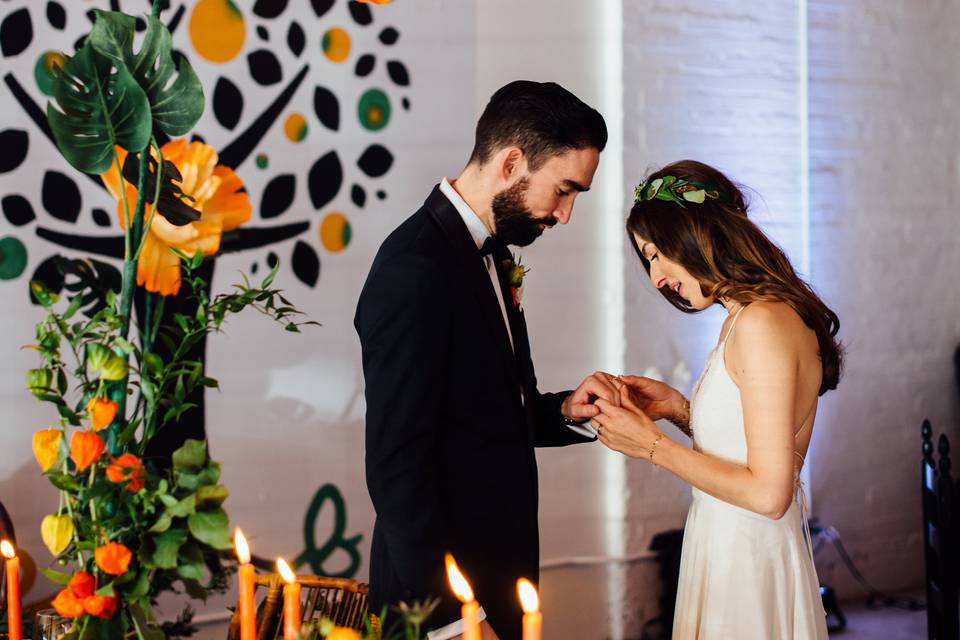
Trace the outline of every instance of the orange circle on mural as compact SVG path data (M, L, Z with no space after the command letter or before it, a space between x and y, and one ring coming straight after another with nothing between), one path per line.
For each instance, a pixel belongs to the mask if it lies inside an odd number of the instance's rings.
M308 131L307 123L303 115L299 113L292 113L286 119L284 125L284 131L288 139L293 142L299 142L305 139Z
M346 60L349 55L351 47L351 41L348 32L342 28L335 27L328 30L324 35L322 41L322 49L329 60L336 63L341 63Z
M350 242L352 235L352 229L350 224L345 215L341 213L330 213L323 220L320 227L320 237L322 245L329 251L334 252L342 251Z
M189 20L189 36L194 48L199 55L209 61L219 63L228 62L238 55L242 49L245 39L245 21L242 13L233 0L199 0L194 7Z

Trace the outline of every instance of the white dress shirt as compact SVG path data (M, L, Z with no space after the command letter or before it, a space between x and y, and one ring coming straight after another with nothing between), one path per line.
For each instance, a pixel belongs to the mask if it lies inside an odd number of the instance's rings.
M444 177L439 186L440 190L454 206L464 221L479 250L491 235L485 224L454 188L448 179ZM504 300L497 273L494 264L492 255L487 254L483 259L501 310L510 343L513 349L513 340Z

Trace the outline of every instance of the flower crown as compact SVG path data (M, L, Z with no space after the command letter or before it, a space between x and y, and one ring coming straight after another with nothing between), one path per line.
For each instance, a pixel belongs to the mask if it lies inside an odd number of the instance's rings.
M634 194L636 203L655 199L673 202L685 208L684 202L703 203L707 197L714 199L719 197L718 191L698 182L680 179L668 175L641 184L635 188Z

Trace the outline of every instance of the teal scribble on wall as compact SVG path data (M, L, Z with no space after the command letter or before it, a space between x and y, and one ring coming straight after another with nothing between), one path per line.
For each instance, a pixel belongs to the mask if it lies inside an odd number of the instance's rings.
M357 547L363 538L362 533L348 538L343 538L347 524L347 515L345 502L339 489L334 484L324 484L315 494L306 512L304 520L304 532L305 550L297 556L294 562L296 566L309 564L314 574L324 576L347 578L353 578L359 569L362 558ZM334 527L330 537L318 548L315 534L316 524L328 500L332 503L334 511ZM350 565L339 573L325 569L325 562L339 549L345 551L350 558Z

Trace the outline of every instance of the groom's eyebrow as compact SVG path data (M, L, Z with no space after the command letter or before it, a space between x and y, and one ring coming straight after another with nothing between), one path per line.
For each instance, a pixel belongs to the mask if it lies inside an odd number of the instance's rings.
M579 192L585 192L590 190L590 187L586 187L575 181L570 179L564 179L563 182L568 188L573 189Z

